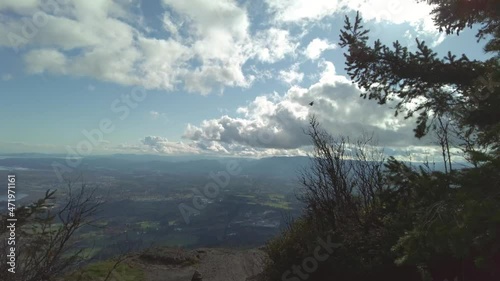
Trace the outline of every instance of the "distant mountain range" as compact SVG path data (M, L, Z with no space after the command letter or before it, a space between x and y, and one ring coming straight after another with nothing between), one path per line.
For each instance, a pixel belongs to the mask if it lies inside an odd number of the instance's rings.
M295 177L305 168L309 167L311 163L310 158L301 156L297 157L273 157L257 159L248 158L244 158L183 156L133 155L135 154L114 154L116 155L92 156L83 158L78 168L85 171L106 170L129 171L156 171L171 174L190 174L194 175L205 174L212 172L225 171L228 161L236 161L242 170L241 175L283 177ZM53 170L52 163L57 162L61 164L65 164L65 155L34 154L30 153L28 154L12 154L0 156L0 166L5 170L16 168L40 170ZM435 164L435 170L444 170L443 164ZM422 163L414 163L418 165Z
M242 169L240 175L284 177L290 177L296 175L298 171L309 165L310 161L308 157L274 157L258 159L244 158L226 158L183 156L131 155L133 154L115 154L117 155L96 156L86 157L82 159L78 169L89 171L102 170L133 171L153 171L164 172L170 174L179 174L206 175L212 172L224 171L228 162L233 161ZM52 166L54 162L65 164L65 156L61 155L29 154L12 154L0 156L0 168L9 169L53 170Z

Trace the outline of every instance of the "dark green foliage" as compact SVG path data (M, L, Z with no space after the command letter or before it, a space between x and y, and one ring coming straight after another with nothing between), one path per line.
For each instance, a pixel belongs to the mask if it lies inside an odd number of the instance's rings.
M346 69L351 79L365 90L361 97L375 100L381 104L391 103L396 105L395 117L404 112L406 118L416 118L415 137L420 138L428 134L435 134L438 138L446 168L445 172L434 171L427 165L412 167L391 157L384 162L386 169L374 169L369 158L358 159L366 174L377 175L363 189L348 177L352 167L344 153L345 143L332 141L332 137L319 129L313 119L311 136L315 149L311 171L303 182L305 193L301 198L306 204L306 215L290 225L282 236L270 242L267 249L272 261L268 268L272 280L281 280L279 275L308 255L307 247L319 237L332 233L342 246L308 280L477 280L500 281L500 109L500 2L493 0L428 0L429 4L436 4L433 14L436 24L447 34L457 33L475 23L481 26L477 36L478 40L488 38L485 50L494 56L486 61L469 60L465 54L459 56L449 53L441 59L422 41L417 41L416 51L412 52L398 42L386 47L377 39L372 47L368 45L369 33L362 25L362 20L358 13L353 23L347 17L340 38L340 45L346 48ZM472 167L458 170L454 168L450 147L460 148Z
M354 82L367 91L361 97L377 100L381 105L390 102L396 102L396 116L401 112L406 113L404 118L409 118L418 113L417 124L414 135L419 138L428 133L429 122L442 115L452 115L458 125L477 127L482 145L488 145L494 142L498 143L500 113L497 109L500 104L498 92L499 85L494 81L499 81L498 49L487 48L496 56L486 61L469 60L464 53L459 57L450 53L440 59L424 42L417 39L417 52L411 52L397 41L390 47L383 44L377 39L372 47L368 45L369 31L362 26L362 21L358 14L353 24L347 17L340 38L340 46L347 48L346 61L348 74ZM488 14L490 18L471 16L467 23L483 23L485 27L480 32L482 36L498 34L500 27L500 14ZM457 15L451 19L441 13L447 9L442 7L435 10L436 18L444 18L437 24L447 24L446 28L449 32L463 30L465 23L452 21ZM488 44L492 44L498 39L491 39ZM406 105L415 104L410 110ZM429 113L434 117L429 120Z

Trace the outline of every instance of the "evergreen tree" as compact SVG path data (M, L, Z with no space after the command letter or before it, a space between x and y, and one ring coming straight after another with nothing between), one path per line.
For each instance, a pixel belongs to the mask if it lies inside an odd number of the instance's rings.
M376 178L362 189L369 191L369 201L362 192L356 192L360 181L345 180L346 170L351 164L337 155L345 142L337 142L312 122L311 138L315 147L312 168L303 182L305 192L302 197L308 213L288 227L281 236L269 243L267 248L271 261L267 271L272 280L277 280L281 274L310 255L317 237L330 235L342 246L310 276L309 280L382 280L458 280L500 280L500 110L500 2L496 0L428 0L428 4L436 5L431 14L442 33L459 35L464 29L479 26L476 40L487 40L484 51L492 57L483 61L469 59L465 54L455 55L450 52L441 59L425 42L417 40L416 52L396 41L389 47L378 40L369 45L369 30L364 28L359 13L352 23L347 16L340 37L340 45L346 49L346 69L352 81L364 90L361 96L382 104L395 103L395 119L402 113L406 119L416 117L415 137L420 138L428 134L435 134L438 138L446 168L444 172L433 170L430 165L410 166L393 158L388 159L383 170L377 168ZM454 169L452 147L462 148L464 158L471 163L471 168Z

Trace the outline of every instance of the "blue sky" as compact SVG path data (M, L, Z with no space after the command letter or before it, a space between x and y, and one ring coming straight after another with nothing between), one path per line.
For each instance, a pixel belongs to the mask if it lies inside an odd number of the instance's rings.
M412 133L413 121L393 118L393 110L359 98L359 89L349 81L344 70L343 50L337 46L344 15L353 16L358 9L366 21L365 26L373 30L372 36L388 43L397 40L414 49L416 37L428 42L442 56L449 50L457 54L465 53L471 59L487 58L474 38L475 30L467 30L458 37L439 34L429 15L431 7L411 0L389 1L378 0L374 1L264 0L259 1L209 0L114 0L76 1L2 0L0 7L0 153L28 152L93 154L130 153L225 155L260 157L276 155L302 155L308 151L308 140L302 132L313 113L325 128L334 134L357 136L364 130L375 133L381 146L388 147L392 154L434 155L437 151L431 139L415 140ZM99 126L102 122L108 125L106 132ZM316 103L312 107L307 104L313 99ZM83 131L90 132L91 139Z

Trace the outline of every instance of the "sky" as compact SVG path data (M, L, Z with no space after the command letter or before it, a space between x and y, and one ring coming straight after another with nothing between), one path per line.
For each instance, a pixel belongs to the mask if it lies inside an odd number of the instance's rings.
M334 136L342 135L355 138L367 132L373 135L389 155L413 155L417 158L436 156L439 152L432 138L415 139L413 135L414 121L395 118L393 109L359 97L361 90L351 82L345 71L344 49L338 47L339 35L345 16L352 18L359 10L372 38L380 38L386 45L397 40L411 49L415 48L415 37L424 40L442 57L449 51L456 54L464 53L471 59L483 59L487 57L474 37L476 29L466 30L458 36L439 33L430 16L431 6L411 0L325 0L92 0L1 0L0 8L0 153L59 153L84 156L93 154L146 153L165 155L206 155L252 157L304 155L310 150L310 140L304 133L310 117L315 116L322 126Z

